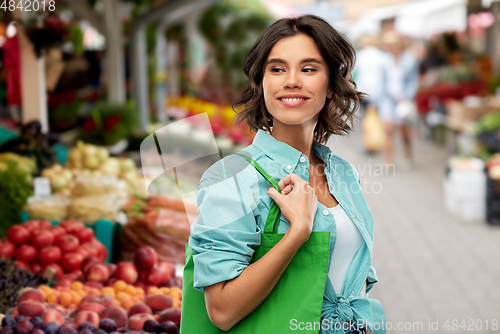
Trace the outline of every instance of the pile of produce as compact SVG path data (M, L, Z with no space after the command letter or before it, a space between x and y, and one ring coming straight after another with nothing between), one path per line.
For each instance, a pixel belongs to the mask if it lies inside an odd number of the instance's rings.
M79 141L76 146L70 150L68 157L68 161L64 167L57 164L43 170L41 175L50 179L51 186L53 193L71 195L75 179L80 176L93 177L113 176L125 182L128 191L132 193L136 191L137 185L139 178L136 166L133 160L129 158L118 158L110 157L108 152L105 148L83 143Z
M0 260L0 314L4 314L16 305L16 300L18 295L18 291L22 288L29 287L36 287L47 282L41 275L31 273L30 271L19 269L14 262L5 260Z
M0 153L0 217L3 217L0 221L0 237L4 237L9 227L13 224L20 222L20 213L27 200L32 194L32 176L36 171L37 168L34 160L11 153Z
M104 263L108 255L106 247L95 238L93 229L86 227L83 223L72 220L65 221L55 227L48 221L29 220L21 225L15 225L8 229L7 240L0 245L0 257L7 259L13 259L18 267L22 269L29 269L35 274L45 273L51 267L57 280L67 273L71 273L79 276L85 260L89 258L97 258L100 263Z
M116 265L112 264L104 265L92 257L83 264L81 274L76 272L64 275L57 280L52 288L46 285L42 285L35 289L27 289L20 294L15 307L10 310L2 322L1 334L99 334L119 332L124 333L130 332L139 334L144 331L150 333L179 333L182 299L182 281L176 277L173 264L157 262L157 255L153 249L145 247L137 251L134 262L121 262ZM33 332L38 328L42 332ZM13 329L3 329L9 326Z

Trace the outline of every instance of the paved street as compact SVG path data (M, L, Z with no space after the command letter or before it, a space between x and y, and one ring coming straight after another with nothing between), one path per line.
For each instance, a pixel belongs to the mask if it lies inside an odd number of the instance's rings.
M402 171L396 166L395 175L379 176L383 155L370 156L363 153L361 138L361 125L357 123L355 132L348 137L334 139L330 143L333 152L354 164L360 174L366 198L375 220L375 236L373 264L376 268L379 280L369 296L381 301L385 309L387 321L391 323L393 328L389 333L500 333L500 228L491 227L484 222L466 222L450 214L444 206L443 182L447 149L415 136L414 147L416 166L412 171ZM395 163L403 157L401 141L396 137ZM407 330L397 330L397 325L406 326Z

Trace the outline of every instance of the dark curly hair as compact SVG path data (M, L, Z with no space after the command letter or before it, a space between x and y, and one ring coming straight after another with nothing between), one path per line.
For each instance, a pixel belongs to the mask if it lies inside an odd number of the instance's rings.
M272 48L279 40L300 34L304 34L312 38L315 42L319 51L329 68L329 87L333 92L332 98L326 100L325 105L321 111L314 132L314 141L320 143L326 143L331 135L335 134L340 135L346 134L351 131L355 112L360 108L364 94L356 90L356 85L352 78L351 72L355 63L355 50L345 37L336 30L328 23L319 17L312 15L305 15L294 18L288 18L280 19L268 28L257 40L244 59L243 71L248 78L248 86L240 97L233 103L233 109L244 105L243 110L236 115L236 125L238 126L244 121L255 132L259 129L270 131L273 123L273 117L268 111L265 105L262 84L265 65Z

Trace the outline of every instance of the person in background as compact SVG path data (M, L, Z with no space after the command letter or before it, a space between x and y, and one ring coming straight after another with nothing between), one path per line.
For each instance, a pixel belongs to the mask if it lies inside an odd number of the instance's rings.
M393 136L395 127L400 130L404 146L404 159L401 165L402 169L411 169L414 164L411 143L410 130L406 119L396 112L399 105L406 102L413 102L419 86L419 67L417 58L405 51L405 46L402 37L393 31L388 31L382 35L382 40L384 48L387 53L381 85L382 92L380 97L379 114L384 123L386 134L385 147L384 151L386 168L393 166L393 153L394 143Z
M381 82L383 81L384 70L384 66L386 59L384 52L378 48L379 40L376 36L368 35L364 35L359 39L359 43L361 50L357 52L356 63L354 71L354 79L357 85L358 90L367 94L367 98L363 101L362 110L363 114L368 106L371 104L378 108L382 90Z

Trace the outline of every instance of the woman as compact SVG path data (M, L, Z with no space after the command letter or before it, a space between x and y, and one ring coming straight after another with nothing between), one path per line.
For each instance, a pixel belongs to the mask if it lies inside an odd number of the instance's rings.
M361 321L360 331L346 328L346 333L386 333L380 328L385 320L382 307L378 301L364 296L377 281L375 271L371 264L371 255L373 240L373 220L362 194L358 175L352 164L334 155L325 144L332 134L342 135L352 129L346 122L351 121L361 102L361 93L355 90L351 75L355 57L353 48L339 33L323 20L313 15L276 21L258 40L244 59L244 71L249 80L249 86L234 104L246 106L238 116L238 122L245 121L257 134L252 144L243 151L279 182L281 194L275 189L238 155L230 155L207 169L200 182L197 197L199 217L192 227L189 245L194 253L194 288L204 291L208 314L212 322L221 329L227 330L259 306L271 292L299 248L306 242L313 231L331 231L330 267L323 300L322 319L346 326L352 321ZM273 200L278 204L282 213L277 233L285 234L281 241L259 260L251 264L254 247L260 244L260 235ZM321 333L344 333L343 329L322 329Z
M388 169L393 163L393 145L394 127L399 128L404 146L404 158L401 164L402 169L410 169L413 165L413 158L412 154L410 129L404 116L398 114L397 109L403 105L411 108L418 89L419 83L418 61L410 54L404 51L404 44L402 38L395 31L390 31L385 33L382 37L387 53L386 63L384 69L384 78L382 86L382 91L379 112L381 117L384 122L386 134L385 149L385 163Z

